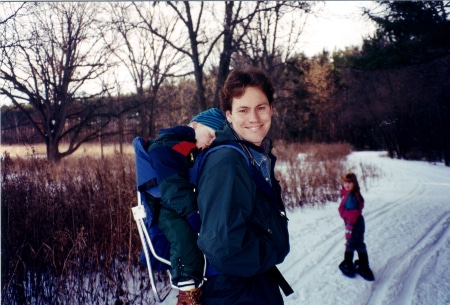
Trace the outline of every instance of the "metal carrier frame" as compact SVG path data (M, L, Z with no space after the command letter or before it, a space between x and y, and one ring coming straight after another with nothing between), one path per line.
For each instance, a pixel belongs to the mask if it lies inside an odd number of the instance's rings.
M151 265L150 254L159 261L171 267L171 262L159 256L156 252L154 248L145 224L143 220L147 217L144 205L142 204L140 191L137 192L138 201L138 205L132 208L132 212L137 225L138 231L142 245L143 245L143 250L147 264L146 263L153 292L159 302L163 302L168 295L172 289L169 289L161 295L157 290L155 276ZM168 274L171 280L169 269L167 270Z

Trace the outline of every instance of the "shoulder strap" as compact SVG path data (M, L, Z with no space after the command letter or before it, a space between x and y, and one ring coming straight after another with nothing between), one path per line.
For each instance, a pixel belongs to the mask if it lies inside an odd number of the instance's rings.
M210 148L206 151L199 154L195 160L194 166L190 169L189 178L191 183L197 185L201 170L206 159L211 153L217 150L224 148L230 148L234 149L243 155L247 162L250 169L251 169L254 162L253 158L251 154L245 146L239 143L229 142L230 143L221 144Z
M239 146L246 155L246 156L250 162L250 163L253 167L255 164L254 158L250 151L248 147L240 141L236 141L236 144L239 145Z
M144 192L151 189L152 188L156 186L157 186L157 178L155 177L147 181L142 184L138 185L138 191L140 192Z

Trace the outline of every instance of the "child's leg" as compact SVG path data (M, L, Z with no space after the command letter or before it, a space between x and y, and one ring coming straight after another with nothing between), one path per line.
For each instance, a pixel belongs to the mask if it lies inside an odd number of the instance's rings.
M358 252L359 259L355 264L355 272L359 274L365 279L369 281L374 281L374 276L372 271L369 266L369 262L367 252Z
M339 264L339 268L344 275L348 277L354 277L355 275L355 269L353 261L354 253L355 250L356 252L356 248L358 241L359 237L358 236L359 232L358 231L358 223L356 223L353 228L352 233L350 238L346 240L346 246L344 256L344 260Z
M192 288L197 287L202 282L203 278L204 259L203 254L197 246L197 240L198 236L192 229L186 219L175 212L163 207L161 209L158 225L165 235L171 245L170 259L172 266L171 272L173 284L178 287L180 282L189 282L190 280L194 280L194 284Z
M365 279L369 281L373 281L374 280L374 276L372 271L369 266L369 261L366 247L365 242L361 241L356 244L356 249L358 253L358 258L359 258L355 263L355 272L359 274Z
M354 250L346 245L346 249L344 255L344 260L339 264L339 268L344 275L348 277L354 277L355 275L355 271L353 262Z
M359 220L360 224L357 229L355 237L354 244L355 249L358 253L359 260L355 261L355 269L356 273L360 274L363 278L369 281L374 281L374 276L369 266L369 262L366 245L364 242L365 225L364 218L361 216Z

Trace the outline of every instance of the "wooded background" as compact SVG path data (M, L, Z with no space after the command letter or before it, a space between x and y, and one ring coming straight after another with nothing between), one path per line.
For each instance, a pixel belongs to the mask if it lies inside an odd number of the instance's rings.
M218 92L231 69L250 65L262 68L273 80L276 90L274 123L269 136L290 142L319 143L347 142L357 149L387 150L392 157L446 162L450 166L450 70L450 40L449 1L406 2L402 1L380 1L377 9L360 13L375 22L377 30L372 36L364 38L362 46L308 57L297 47L307 15L314 13L316 2L282 1L239 1L201 2L180 1L176 2L105 2L95 3L75 2L0 3L0 93L10 104L1 107L2 144L46 143L47 160L57 162L76 151L83 143L92 142L129 144L136 135L153 137L159 128L186 123L199 111L219 106ZM61 142L68 148L61 152Z

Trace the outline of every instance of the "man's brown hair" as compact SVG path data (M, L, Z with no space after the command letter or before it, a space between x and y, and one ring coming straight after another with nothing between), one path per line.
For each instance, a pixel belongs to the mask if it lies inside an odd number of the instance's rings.
M261 69L253 67L248 68L243 70L235 69L231 71L227 78L223 87L220 92L220 99L221 107L224 112L232 110L232 102L233 98L237 98L243 95L247 87L255 87L260 89L266 96L271 106L273 102L274 89L271 80L267 76Z

